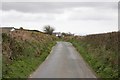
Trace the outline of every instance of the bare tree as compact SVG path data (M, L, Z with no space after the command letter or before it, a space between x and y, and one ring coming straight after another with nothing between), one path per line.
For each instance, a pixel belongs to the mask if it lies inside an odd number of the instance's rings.
M49 25L45 25L47 26L44 26L44 29L45 33L52 35L54 30L56 30L54 28Z

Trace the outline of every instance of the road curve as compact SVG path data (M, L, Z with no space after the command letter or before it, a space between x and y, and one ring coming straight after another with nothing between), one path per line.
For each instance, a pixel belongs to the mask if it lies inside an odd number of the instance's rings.
M71 43L67 42L57 42L57 43L53 48L50 54L46 59L38 68L34 73L33 71L33 75L32 73L29 78L96 78L96 77L88 66L77 51L75 49L72 45Z

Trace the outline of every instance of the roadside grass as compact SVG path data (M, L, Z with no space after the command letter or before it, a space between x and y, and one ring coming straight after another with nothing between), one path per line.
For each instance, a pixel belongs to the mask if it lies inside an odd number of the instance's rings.
M55 39L53 38L55 40L50 39L46 37L47 38L43 40L45 41L39 41L39 39L37 40L23 40L25 41L21 40L16 40L5 34L1 35L3 36L3 54L2 73L3 80L9 78L7 79L12 78L28 78L31 73L36 70L39 65L44 61L49 54L52 48L56 43Z
M112 62L114 59L115 61L117 57L118 56L113 54L115 53L109 50L106 50L102 47L97 48L99 47L93 48L93 47L92 45L84 42L72 39L72 40L69 41L74 45L72 46L75 46L78 52L82 55L86 62L88 62L88 63L93 69L96 73L98 78L103 78L105 80L108 78L118 78L118 66L116 62L116 65L113 65Z
M92 50L92 47L87 45L87 44L81 42L75 41L72 42L72 43L77 49L83 57L88 63L95 71L97 73L98 77L103 78L118 78L118 66L116 65L110 64L110 63L107 59L106 57L108 56L108 57L112 55L109 55L109 51L102 50L102 48L100 49L95 48L97 49L94 48L94 50ZM115 56L114 58L116 58ZM104 54L101 54L102 53ZM107 55L104 55L105 54Z
M35 71L38 66L44 61L48 54L49 53L43 53L40 57L26 58L20 58L23 60L18 60L13 62L13 64L9 65L8 66L9 71L8 72L5 76L5 78L27 78L30 74L31 72Z

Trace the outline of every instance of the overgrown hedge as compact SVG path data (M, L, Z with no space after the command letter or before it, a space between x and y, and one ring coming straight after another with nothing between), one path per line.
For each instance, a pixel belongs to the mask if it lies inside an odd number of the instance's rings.
M94 70L97 73L98 77L103 78L118 78L118 52L119 54L118 47L118 43L120 42L119 39L120 35L119 37L118 32L114 32L110 33L100 34L89 35L82 37L69 37L64 40L69 41L73 44L83 57L89 64Z
M2 68L3 66L2 72L3 78L26 78L41 64L49 54L51 50L51 48L55 45L56 41L57 38L53 36L48 36L48 35L37 32L34 32L30 33L31 40L27 39L24 40L21 34L18 39L15 35L3 33L2 36L3 41L2 43L3 49L2 47L3 61ZM18 34L18 32L13 33L16 34ZM23 33L26 34L26 32Z

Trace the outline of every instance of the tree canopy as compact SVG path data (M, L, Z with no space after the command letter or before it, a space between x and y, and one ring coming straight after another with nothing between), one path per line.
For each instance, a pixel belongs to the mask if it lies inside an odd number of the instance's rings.
M56 30L54 28L49 25L45 25L47 26L44 26L44 30L46 34L48 34L52 35L54 30Z

